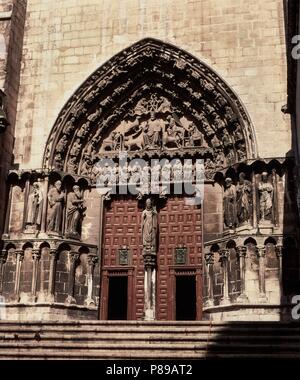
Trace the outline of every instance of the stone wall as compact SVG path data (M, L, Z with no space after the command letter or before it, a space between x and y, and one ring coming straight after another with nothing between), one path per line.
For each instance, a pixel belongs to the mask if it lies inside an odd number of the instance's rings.
M6 199L6 193L5 182L8 169L10 169L13 162L13 150L15 138L15 134L14 130L15 126L17 107L20 80L21 60L23 41L24 27L26 11L26 0L4 0L0 5L0 89L4 91L5 96L4 101L4 108L6 112L9 125L5 133L0 136L0 186L1 200ZM2 232L4 217L5 201L0 202L0 232Z
M156 0L147 1L137 0L120 1L76 0L31 0L28 7L23 57L21 91L18 108L15 158L22 168L40 167L46 140L60 110L74 91L91 73L113 55L144 37L154 37L173 44L188 51L209 64L222 76L237 93L245 104L254 123L260 156L283 156L291 149L290 138L289 117L282 114L280 110L286 99L286 72L284 27L282 2L278 0L270 0L261 2L225 0L194 1ZM282 144L271 144L268 142L277 140Z

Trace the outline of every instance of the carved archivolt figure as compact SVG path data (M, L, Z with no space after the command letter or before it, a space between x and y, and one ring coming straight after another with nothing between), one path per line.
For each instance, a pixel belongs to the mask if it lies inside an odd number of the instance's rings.
M250 210L251 200L252 186L251 182L247 180L244 173L240 173L239 177L239 181L237 187L236 186L237 198L237 215L239 224L247 223L249 221L250 217Z
M80 189L77 185L73 187L73 192L69 196L67 214L67 228L66 232L68 237L76 238L80 238L80 232L82 220L84 216L84 211L85 211L83 195Z
M48 199L50 215L48 225L48 231L51 233L60 234L61 230L63 213L63 208L65 195L63 191L62 193L61 187L62 185L61 181L56 181L53 188L49 191L48 195Z
M231 228L235 227L236 223L236 188L233 184L231 178L226 178L225 181L224 203L224 221L226 226L230 228Z
M149 197L146 201L146 207L142 214L141 228L142 234L143 249L143 253L151 252L152 253L156 253L157 231L157 212L155 208L152 203L152 201Z
M36 183L33 183L33 187L32 191L29 195L28 198L28 202L26 220L26 224L29 225L35 225L37 226L41 224L42 210L42 205L43 195L38 182L34 182Z
M258 185L259 196L260 212L260 220L262 221L267 220L271 220L272 219L273 197L274 190L273 186L268 180L268 174L267 172L263 172L261 176L261 180Z

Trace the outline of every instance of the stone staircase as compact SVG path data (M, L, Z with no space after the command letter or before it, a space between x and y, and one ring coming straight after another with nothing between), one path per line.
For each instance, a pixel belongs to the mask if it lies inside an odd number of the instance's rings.
M0 321L0 359L146 359L179 359L232 358L300 358L300 323L268 322L232 322L220 323L203 321L199 322L157 322L117 321L22 322L14 322Z

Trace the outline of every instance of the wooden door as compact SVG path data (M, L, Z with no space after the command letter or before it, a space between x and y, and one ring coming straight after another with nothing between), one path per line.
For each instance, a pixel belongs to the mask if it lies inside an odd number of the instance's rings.
M196 291L196 319L201 319L202 303L202 280L201 276L202 238L202 224L201 209L195 206L188 205L183 197L169 197L164 203L157 204L158 218L158 248L157 261L156 320L176 320L176 275L195 275ZM126 272L129 277L128 284L128 319L139 320L143 319L144 307L144 269L142 253L141 228L141 215L143 208L134 197L122 197L112 200L107 206L104 213L103 249L102 259L101 319L107 319L108 291L109 276L115 273L122 275ZM176 261L176 252L179 248L186 252L185 261ZM127 250L128 254L128 261L120 260L120 250Z

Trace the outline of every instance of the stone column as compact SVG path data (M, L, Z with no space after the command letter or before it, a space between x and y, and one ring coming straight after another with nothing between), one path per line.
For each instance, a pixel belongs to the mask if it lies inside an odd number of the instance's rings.
M259 297L258 302L261 303L266 303L268 300L266 295L265 282L265 260L266 250L265 246L260 246L262 247L257 247L257 253L259 261Z
M49 277L48 290L47 301L50 302L54 302L55 300L55 285L56 271L57 255L57 251L55 248L51 248L50 251L50 266Z
M2 250L0 254L0 296L2 295L3 291L3 283L4 269L4 265L7 259L7 252L6 250Z
M21 268L22 262L24 259L24 254L23 250L18 250L20 251L16 251L16 264L15 283L15 289L14 287L15 301L18 302L19 302L20 298L20 284Z
M240 303L248 303L249 301L248 297L246 293L246 263L247 251L247 247L245 246L241 246L237 247L237 253L239 258L240 268L241 291L241 293L237 298L237 302Z
M283 252L284 250L282 245L277 245L275 249L276 249L276 253L278 258L279 264L279 280L280 294L280 298L281 302L284 301L285 296L284 298L283 285L283 273L282 258Z
M229 291L229 287L228 268L228 261L229 251L228 249L224 249L220 251L220 260L223 270L223 296L221 300L220 305L226 305L230 304Z
M68 295L65 301L68 304L76 304L76 299L74 298L74 294L75 274L76 266L78 259L79 261L80 254L77 252L71 252L69 253L70 263L70 268L68 282Z
M90 306L94 306L95 304L95 302L93 298L93 282L94 270L95 266L98 261L98 256L90 255L88 255L88 272L87 276L88 284L88 292L87 297L85 301L85 305Z
M41 253L39 249L34 249L32 252L33 265L32 276L32 277L31 298L32 302L36 302L37 296L37 282L38 270L38 266L41 255Z
M155 320L156 302L156 297L155 299L156 291L156 254L147 254L143 255L144 259L145 272L144 281L144 295L145 299L144 306L144 320Z
M205 255L205 261L207 269L208 293L208 298L204 306L206 307L210 307L214 306L214 296L213 292L214 276L213 270L214 258L214 253L212 252L207 252Z
M5 222L4 227L3 238L9 239L9 226L11 210L12 196L13 186L14 185L10 184L9 192L9 196L7 204L7 208L5 216Z
M28 198L30 190L30 180L29 177L26 181L25 185L24 196L24 200L23 217L23 221L22 228L24 231L26 224L26 218L28 203Z
M43 197L42 212L41 227L41 231L40 236L46 235L47 223L47 212L48 198L48 194L49 180L48 176L45 176L44 181Z

